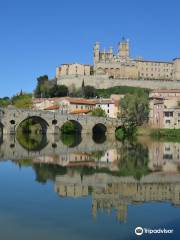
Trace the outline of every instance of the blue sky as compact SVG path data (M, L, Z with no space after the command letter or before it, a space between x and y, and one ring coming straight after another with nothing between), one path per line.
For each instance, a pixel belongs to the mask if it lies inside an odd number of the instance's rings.
M115 49L119 40L124 36L130 39L131 49L131 54L133 57L140 56L147 59L168 60L180 55L180 1L176 0L153 0L149 1L141 0L75 0L17 0L0 0L0 81L1 85L0 90L0 98L6 95L11 96L22 89L30 92L35 88L36 82L36 78L40 75L47 74L52 78L55 74L55 68L62 63L80 62L81 63L92 63L92 49L94 42L99 41L104 49L112 45Z

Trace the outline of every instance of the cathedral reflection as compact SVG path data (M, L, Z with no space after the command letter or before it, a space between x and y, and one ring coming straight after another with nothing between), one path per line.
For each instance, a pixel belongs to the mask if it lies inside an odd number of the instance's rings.
M116 216L118 220L123 222L127 222L128 204L140 204L150 202L168 202L175 206L180 206L180 175L173 175L167 174L165 175L161 173L157 174L152 173L152 174L145 176L141 180L137 180L132 177L119 177L113 176L106 174L95 174L91 176L83 176L83 178L78 174L74 174L73 176L67 175L61 176L57 176L55 182L55 191L62 197L71 197L75 198L88 196L88 194L92 194L92 214L95 218L101 209L109 214L116 208Z

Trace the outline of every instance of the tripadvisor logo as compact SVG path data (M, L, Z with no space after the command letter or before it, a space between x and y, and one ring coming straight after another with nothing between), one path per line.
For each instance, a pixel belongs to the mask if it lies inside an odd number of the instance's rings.
M135 230L135 234L140 236L141 235L143 234L143 228L141 227L136 227Z
M135 230L135 234L141 236L139 235L146 234L171 234L175 231L173 229L169 229L161 228L155 229L143 228L139 226L140 227L136 227Z

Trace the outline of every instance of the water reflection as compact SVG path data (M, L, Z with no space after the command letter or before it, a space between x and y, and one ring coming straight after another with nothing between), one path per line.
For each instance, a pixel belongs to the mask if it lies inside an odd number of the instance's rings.
M25 149L29 151L40 151L44 148L45 148L48 143L47 140L47 136L44 134L27 134L29 133L25 134L19 133L16 137L20 145Z
M74 198L92 195L92 214L95 218L99 210L104 210L108 213L111 213L113 209L117 209L116 210L117 219L126 223L127 218L128 204L138 204L142 203L155 201L160 202L169 202L176 206L180 206L180 179L179 175L165 175L161 173L144 176L141 180L137 180L132 177L121 177L113 176L106 174L94 174L90 176L82 176L76 173L72 175L65 174L64 176L56 176L55 185L55 191L62 197L72 197Z
M62 134L61 137L60 137L63 144L71 148L78 146L81 142L82 140L81 134Z
M142 138L135 142L119 142L114 139L109 139L102 143L95 143L91 136L83 135L81 137L75 136L63 136L60 138L54 135L40 136L31 135L20 138L16 136L4 136L3 142L0 146L0 160L10 159L20 168L30 166L33 170L35 174L37 182L44 183L50 180L54 182L54 188L56 193L61 197L68 197L74 198L91 196L92 204L92 215L95 219L100 212L99 210L105 210L109 215L115 208L117 220L127 223L128 215L128 206L131 204L139 204L147 202L169 202L176 206L180 206L180 177L179 172L180 160L179 155L180 147L180 143L173 143L153 141L147 138Z

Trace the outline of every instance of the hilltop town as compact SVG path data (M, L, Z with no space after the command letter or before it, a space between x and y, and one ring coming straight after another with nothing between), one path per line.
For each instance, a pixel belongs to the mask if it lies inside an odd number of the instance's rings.
M111 118L123 120L122 125L127 135L130 135L132 130L140 126L152 129L179 129L180 123L180 58L174 58L171 62L163 61L155 61L145 60L141 58L131 58L130 51L129 41L123 38L118 45L117 53L114 52L112 47L107 51L105 50L101 51L99 43L95 43L93 51L93 65L73 63L71 64L63 64L56 68L56 75L54 79L49 80L47 75L41 76L37 78L37 85L33 94L28 94L21 92L10 99L6 98L0 99L0 103L1 107L29 108L33 111L41 110L56 113L63 115L71 115L78 116L82 115Z

